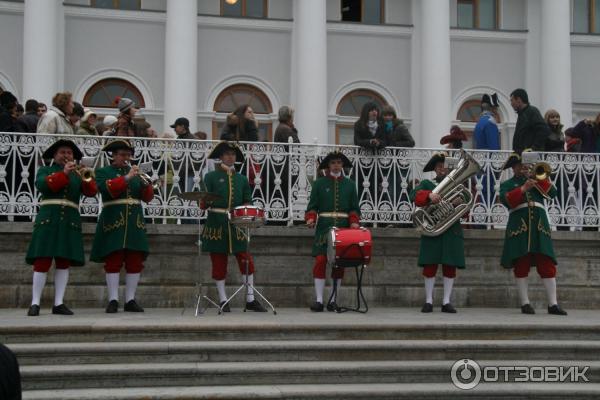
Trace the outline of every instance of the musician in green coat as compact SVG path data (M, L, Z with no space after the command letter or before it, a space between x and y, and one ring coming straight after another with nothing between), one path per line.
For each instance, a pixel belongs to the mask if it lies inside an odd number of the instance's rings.
M425 314L433 311L433 293L438 264L442 264L444 294L441 311L447 313L457 313L450 301L454 280L456 276L456 269L465 269L464 244L463 232L459 219L449 229L437 236L421 236L418 265L422 267L423 271L426 300L421 310ZM425 207L433 204L437 204L442 200L441 196L433 191L442 180L448 175L448 169L445 165L445 160L447 156L445 152L434 153L422 171L426 172L434 171L436 175L434 180L423 179L413 190L410 195L411 200L419 207Z
M112 155L111 165L97 170L96 175L97 184L102 196L102 210L98 220L90 260L96 262L103 262L108 290L108 305L106 309L106 313L116 313L118 309L118 295L120 270L124 265L126 272L126 286L124 311L133 312L144 312L143 308L135 301L135 293L144 267L143 263L149 252L142 205L141 201L150 202L154 196L152 185L140 178L140 173L138 165L130 166L130 160L135 150L128 141L123 139L117 139L108 143L102 150Z
M41 295L46 282L47 274L54 259L56 269L54 276L55 298L52 314L70 315L74 313L62 302L68 280L70 266L84 266L83 243L79 210L79 201L82 194L91 197L97 194L95 179L82 180L80 175L76 173L77 167L75 160L82 159L82 153L75 143L69 140L58 140L43 153L43 159L53 159L52 165L40 167L37 173L35 183L36 187L41 194L40 208L35 220L33 233L25 261L33 267L32 303L28 312L29 316L39 316Z
M212 277L216 283L220 304L224 312L231 312L225 289L225 281L227 273L228 254L234 254L236 258L244 282L249 282L245 309L258 312L266 312L265 308L255 299L253 290L255 269L252 256L247 252L247 239L245 231L230 222L229 214L235 207L252 204L250 185L247 178L235 170L236 161L243 165L244 157L242 152L237 143L222 141L211 152L208 157L219 160L214 171L207 173L204 178L202 187L207 191L218 195L221 198L210 203L201 202L200 207L208 210L208 216L201 235L202 250L210 253L212 268ZM246 262L248 270L246 274Z
M356 184L351 180L343 176L343 168L352 168L350 160L342 153L337 151L328 154L320 163L319 170L326 174L313 182L309 203L305 215L306 224L311 228L316 226L315 235L312 248L312 254L315 258L313 270L313 275L316 297L316 302L309 308L314 312L322 312L324 308L323 295L326 278L327 254L327 237L332 227L347 228L359 228L360 212ZM344 268L333 268L331 275L334 280L335 293L340 286L344 273ZM338 310L335 295L327 305L327 311L333 311Z
M512 168L513 177L502 183L500 187L500 198L502 202L509 210L509 217L505 234L505 239L501 262L502 266L506 268L512 268L517 284L520 300L522 313L534 315L535 311L531 305L528 296L528 275L531 266L535 265L545 287L548 300L548 313L556 315L568 315L558 304L556 292L556 261L551 238L551 231L544 203L544 198L554 198L557 193L556 187L551 183L549 175L539 181L533 177L532 165L523 163L521 155L513 152L504 164L503 169ZM527 158L534 158L537 154L529 153Z

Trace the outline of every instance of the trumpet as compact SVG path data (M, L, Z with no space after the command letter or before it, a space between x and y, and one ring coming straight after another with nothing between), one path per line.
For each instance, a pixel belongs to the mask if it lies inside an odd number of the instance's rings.
M546 199L551 199L543 189L539 186L539 182L543 181L550 177L552 171L551 167L548 163L541 161L529 166L529 172L528 177L537 181L536 185L534 186L537 191Z
M160 178L153 180L151 176L144 172L140 169L138 169L138 171L137 175L140 179L142 183L143 186L152 186L153 190L158 190L160 187ZM127 162L127 165L132 166L131 162Z
M95 177L95 173L94 169L80 164L76 164L76 168L74 171L85 183L92 181Z

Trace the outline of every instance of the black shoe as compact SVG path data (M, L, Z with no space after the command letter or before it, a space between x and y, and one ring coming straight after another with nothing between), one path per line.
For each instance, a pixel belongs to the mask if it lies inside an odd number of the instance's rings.
M116 300L110 300L108 304L106 309L106 313L117 313L118 311L118 301Z
M30 306L30 307L27 314L29 316L39 316L40 308L40 306L35 304L34 304Z
M433 310L433 305L430 303L425 303L422 308L421 311L423 313L431 313Z
M129 312L144 312L144 309L140 306L138 305L134 299L132 299L126 303L124 307L124 311Z
M524 314L531 314L529 315L535 314L535 311L532 306L528 303L526 304L521 306L521 312Z
M230 308L229 303L226 304L224 308L223 305L225 304L225 301L224 301L220 303L220 307L223 307L222 310L222 312L231 312Z
M61 304L57 306L53 306L52 310L52 314L63 315L72 315L74 314L65 304Z
M554 304L556 305L550 306L548 308L548 313L554 315L561 315L566 316L567 314L567 312L562 309L558 304Z
M267 310L256 300L251 301L253 302L247 302L246 305L246 310L250 311L261 312L267 312Z
M314 312L323 312L324 308L324 307L323 303L319 302L315 302L314 304L310 306L310 310Z
M448 304L442 305L441 310L442 312L447 313L457 313L457 310L453 307L451 303L446 303Z
M339 308L335 301L331 301L333 302L328 303L326 307L327 311L332 312L336 312L338 309Z

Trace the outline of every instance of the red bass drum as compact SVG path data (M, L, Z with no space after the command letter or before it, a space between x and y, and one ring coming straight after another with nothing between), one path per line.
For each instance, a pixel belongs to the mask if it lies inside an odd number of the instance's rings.
M357 229L345 228L338 228L334 227L329 231L327 254L329 264L334 264L340 267L356 267L362 265L368 265L371 260L372 243L371 232L367 229L363 227Z

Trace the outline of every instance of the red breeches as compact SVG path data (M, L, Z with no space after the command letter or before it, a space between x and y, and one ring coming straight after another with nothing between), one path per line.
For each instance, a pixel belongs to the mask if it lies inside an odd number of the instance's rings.
M431 264L429 265L424 265L422 275L427 278L435 277L438 269L438 264ZM443 276L449 278L456 278L456 267L448 265L442 265Z
M226 278L227 272L228 254L224 253L210 253L210 255L212 266L212 278L215 280L223 280ZM244 275L246 274L246 260L248 260L248 274L250 275L254 273L255 269L253 260L252 256L246 252L236 253L235 255L239 268L241 274Z
M137 273L141 273L144 267L143 263L144 259L144 253L142 252L125 249L119 250L109 254L105 259L105 264L104 268L106 273L119 273L123 265L125 265L126 272L132 274Z
M554 278L556 275L556 267L551 258L543 254L535 253L531 253L519 258L513 265L514 271L514 276L517 278L524 278L528 276L532 264L536 264L537 271L541 278Z
M315 258L315 263L313 269L313 278L322 279L326 279L327 255L317 255ZM334 279L342 279L344 275L344 268L336 268L332 268L331 277Z
M51 267L52 263L53 257L39 257L34 260L33 267L34 272L47 273ZM68 269L70 266L70 260L64 258L54 257L56 269Z

